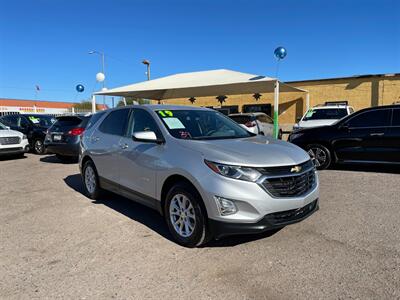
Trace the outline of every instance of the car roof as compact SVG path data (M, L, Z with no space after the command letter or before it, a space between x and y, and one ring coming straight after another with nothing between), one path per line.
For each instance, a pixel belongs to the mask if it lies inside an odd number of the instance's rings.
M239 113L229 114L229 116L251 116L266 115L265 113L261 112L251 112L247 113Z
M316 106L311 109L313 109L317 110L318 109L335 109L340 108L344 109L351 106L346 105L327 105L325 106Z
M122 106L114 109L131 108L144 108L148 110L154 111L163 110L202 110L215 111L212 109L208 109L210 108L192 106L182 105L175 105L155 104L146 104L142 105L132 105Z

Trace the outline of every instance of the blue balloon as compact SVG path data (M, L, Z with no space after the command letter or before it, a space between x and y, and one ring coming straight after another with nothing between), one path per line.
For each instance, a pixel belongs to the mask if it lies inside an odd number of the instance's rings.
M78 84L76 87L77 92L83 92L84 90L84 86L82 84Z
M285 58L287 54L287 50L285 48L280 46L281 47L277 47L274 51L274 54L275 56L278 60L281 59Z

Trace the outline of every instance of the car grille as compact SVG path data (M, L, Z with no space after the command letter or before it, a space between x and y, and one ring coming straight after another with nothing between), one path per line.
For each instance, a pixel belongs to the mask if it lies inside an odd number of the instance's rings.
M295 175L295 174L286 173L286 175L279 176L267 177L261 183L264 188L274 197L299 197L304 195L311 191L315 187L316 181L316 177L314 168L312 167L307 169L301 173Z
M314 200L314 201L303 207L296 209L285 211L273 213L266 216L267 219L272 223L276 225L299 220L303 219L305 217L316 209L317 209L317 200Z
M3 145L8 145L19 144L20 142L20 137L0 137L0 144Z

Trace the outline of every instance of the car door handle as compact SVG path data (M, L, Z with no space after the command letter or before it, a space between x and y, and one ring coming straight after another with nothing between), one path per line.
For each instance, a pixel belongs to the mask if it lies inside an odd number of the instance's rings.
M121 144L120 147L122 149L127 149L128 148L128 144Z
M370 136L382 136L385 134L383 133L371 133Z

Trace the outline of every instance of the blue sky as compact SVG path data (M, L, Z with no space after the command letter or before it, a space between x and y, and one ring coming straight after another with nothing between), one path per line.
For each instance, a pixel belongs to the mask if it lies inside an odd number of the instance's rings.
M70 0L38 0L32 1L0 0L0 97L35 99L35 85L42 87L36 98L45 100L78 101L90 97L91 92L101 88L95 80L95 75L100 69L100 58L95 55L89 55L88 51L93 49L106 52L106 84L108 88L145 80L145 66L140 63L144 57L152 62L152 78L183 72L224 68L274 77L277 66L272 52L279 45L287 47L288 55L280 64L279 79L286 81L366 74L400 72L400 3L394 0L308 1L289 0L283 1L240 0L234 1L214 0L194 1L142 0L86 1ZM85 93L76 94L75 87L79 83L86 87Z

